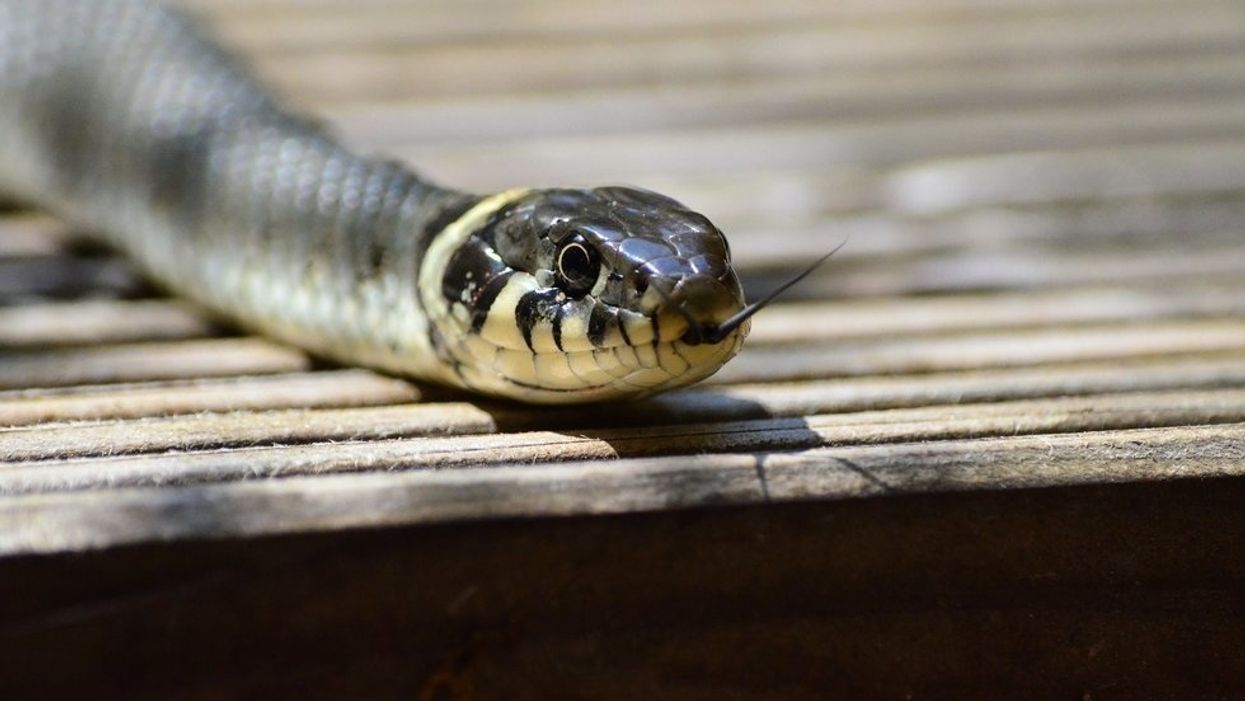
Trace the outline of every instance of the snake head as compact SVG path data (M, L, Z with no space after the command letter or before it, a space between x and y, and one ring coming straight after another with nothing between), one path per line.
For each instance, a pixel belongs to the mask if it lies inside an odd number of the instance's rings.
M424 301L441 337L439 346L455 368L460 382L472 388L524 400L565 403L641 396L692 383L713 373L738 352L750 326L740 315L745 300L724 235L705 218L666 196L632 188L606 187L593 189L557 189L511 192L492 197L464 216L457 249L449 253L431 305L427 285L423 289ZM444 323L436 323L439 303L445 306Z

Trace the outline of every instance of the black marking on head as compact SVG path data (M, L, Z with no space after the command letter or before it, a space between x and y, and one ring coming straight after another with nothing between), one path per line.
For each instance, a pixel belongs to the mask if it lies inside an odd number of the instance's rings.
M617 320L617 323L620 334L625 344L629 346L633 345L633 344L626 329L626 326L620 313Z
M420 268L433 241L440 232L463 215L483 198L476 196L461 195L444 204L436 215L420 224L420 219L409 220L410 224L419 234L415 238L414 264L416 271ZM403 170L398 173L401 183L394 186L398 192L416 193L425 190L428 186L412 173ZM410 235L407 231L401 235ZM409 195L399 199L406 199Z
M449 303L466 303L475 298L484 287L491 283L493 279L510 271L508 266L491 254L491 248L473 236L457 249L450 258L442 278L441 292L444 299Z
M518 301L515 311L515 321L519 326L527 346L534 351L532 340L532 332L536 324L542 320L551 320L555 312L554 309L560 305L561 291L556 289L545 289L531 291L523 295Z
M587 333L588 339L595 348L602 348L605 336L611 322L617 324L618 322L617 312L604 304L598 303L593 305L589 318Z
M565 314L565 310L564 306L559 304L553 308L552 323L552 336L556 347L559 351L563 351L562 340L562 325Z
M497 297L505 287L514 271L508 269L505 273L494 276L487 284L477 290L475 297L471 301L469 309L472 315L472 322L471 327L473 332L479 332L487 321L491 308Z

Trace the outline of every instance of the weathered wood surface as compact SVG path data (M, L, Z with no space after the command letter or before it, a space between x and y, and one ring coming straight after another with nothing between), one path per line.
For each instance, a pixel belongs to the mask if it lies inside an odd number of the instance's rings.
M45 215L0 212L0 695L15 697L211 698L300 695L329 698L822 698L828 689L847 697L1240 698L1245 462L1245 3L1234 0L889 0L641 3L357 0L187 0L293 102L321 114L350 144L407 159L426 173L467 188L624 181L663 190L708 213L728 232L744 282L755 295L846 238L831 265L759 317L744 353L702 386L632 405L547 410L486 401L357 369L329 367L295 350L242 334L152 289L126 264Z

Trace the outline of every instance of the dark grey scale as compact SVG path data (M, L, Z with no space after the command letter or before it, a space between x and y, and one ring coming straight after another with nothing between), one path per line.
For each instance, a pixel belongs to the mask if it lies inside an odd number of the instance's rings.
M439 206L429 207L431 212L427 219L417 225L417 231L421 232L421 240L429 242L447 227L459 219L484 198L480 196L442 191L442 198ZM398 173L408 184L403 190L408 192L415 186L427 189L427 185L400 165L387 163L386 167L398 168ZM484 240L490 240L479 232ZM422 261L422 254L418 259Z
M617 248L618 254L631 264L631 270L637 269L641 266L651 262L672 257L677 254L675 249L663 241L638 237L632 237L622 241Z
M416 270L436 235L480 201L481 197L441 190L435 196L430 193L431 186L401 165L386 160L376 165L391 174L385 197L386 225L373 235L384 241L389 241L396 249L398 238L411 236L411 231L418 232L413 236L414 252L413 260ZM405 211L412 200L421 203L413 215Z
M210 196L210 165L213 144L211 134L204 129L196 129L157 138L150 163L149 181L152 185L152 204L172 225L193 234L202 230Z
M519 298L515 311L515 320L529 349L534 351L531 334L536 324L541 321L552 321L560 308L563 301L563 293L555 288L530 291Z
M678 279L692 272L688 261L673 255L667 255L662 257L654 258L647 260L636 269L636 273L648 279L665 278L670 280L671 284Z
M721 257L701 255L689 259L688 262L694 274L707 275L712 276L720 280L729 273L729 268L725 259Z
M376 207L377 216L371 232L359 239L368 248L366 280L381 280L387 274L387 263L402 259L402 254L413 243L402 219L402 207L413 188L413 178L401 167L386 160L373 164L373 174L380 192Z
M635 209L645 213L663 212L662 218L665 219L664 212L671 211L685 210L684 206L677 200L653 191L620 186L606 186L595 188L594 193L616 205L620 205Z
M730 260L730 251L724 237L706 237L700 233L681 233L670 236L669 241L678 251L695 251L697 256L717 258L728 264Z
M351 264L356 279L365 279L371 277L383 266L385 243L371 234L380 215L379 202L375 200L369 201L363 194L373 187L376 175L371 167L357 165L341 174L338 181L343 191L352 189L360 193L353 205L347 205L344 197L336 205L336 221L333 227L335 236L338 240L340 255Z

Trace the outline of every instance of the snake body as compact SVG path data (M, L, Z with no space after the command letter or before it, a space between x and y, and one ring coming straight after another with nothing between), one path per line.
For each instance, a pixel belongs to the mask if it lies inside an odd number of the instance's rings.
M439 187L398 164L351 153L313 120L290 111L185 13L146 0L0 0L0 192L30 201L100 233L163 285L246 327L340 361L526 401L564 403L641 396L700 380L737 353L749 326L737 320L744 300L724 237L706 218L661 195L631 188L517 189L481 196Z

